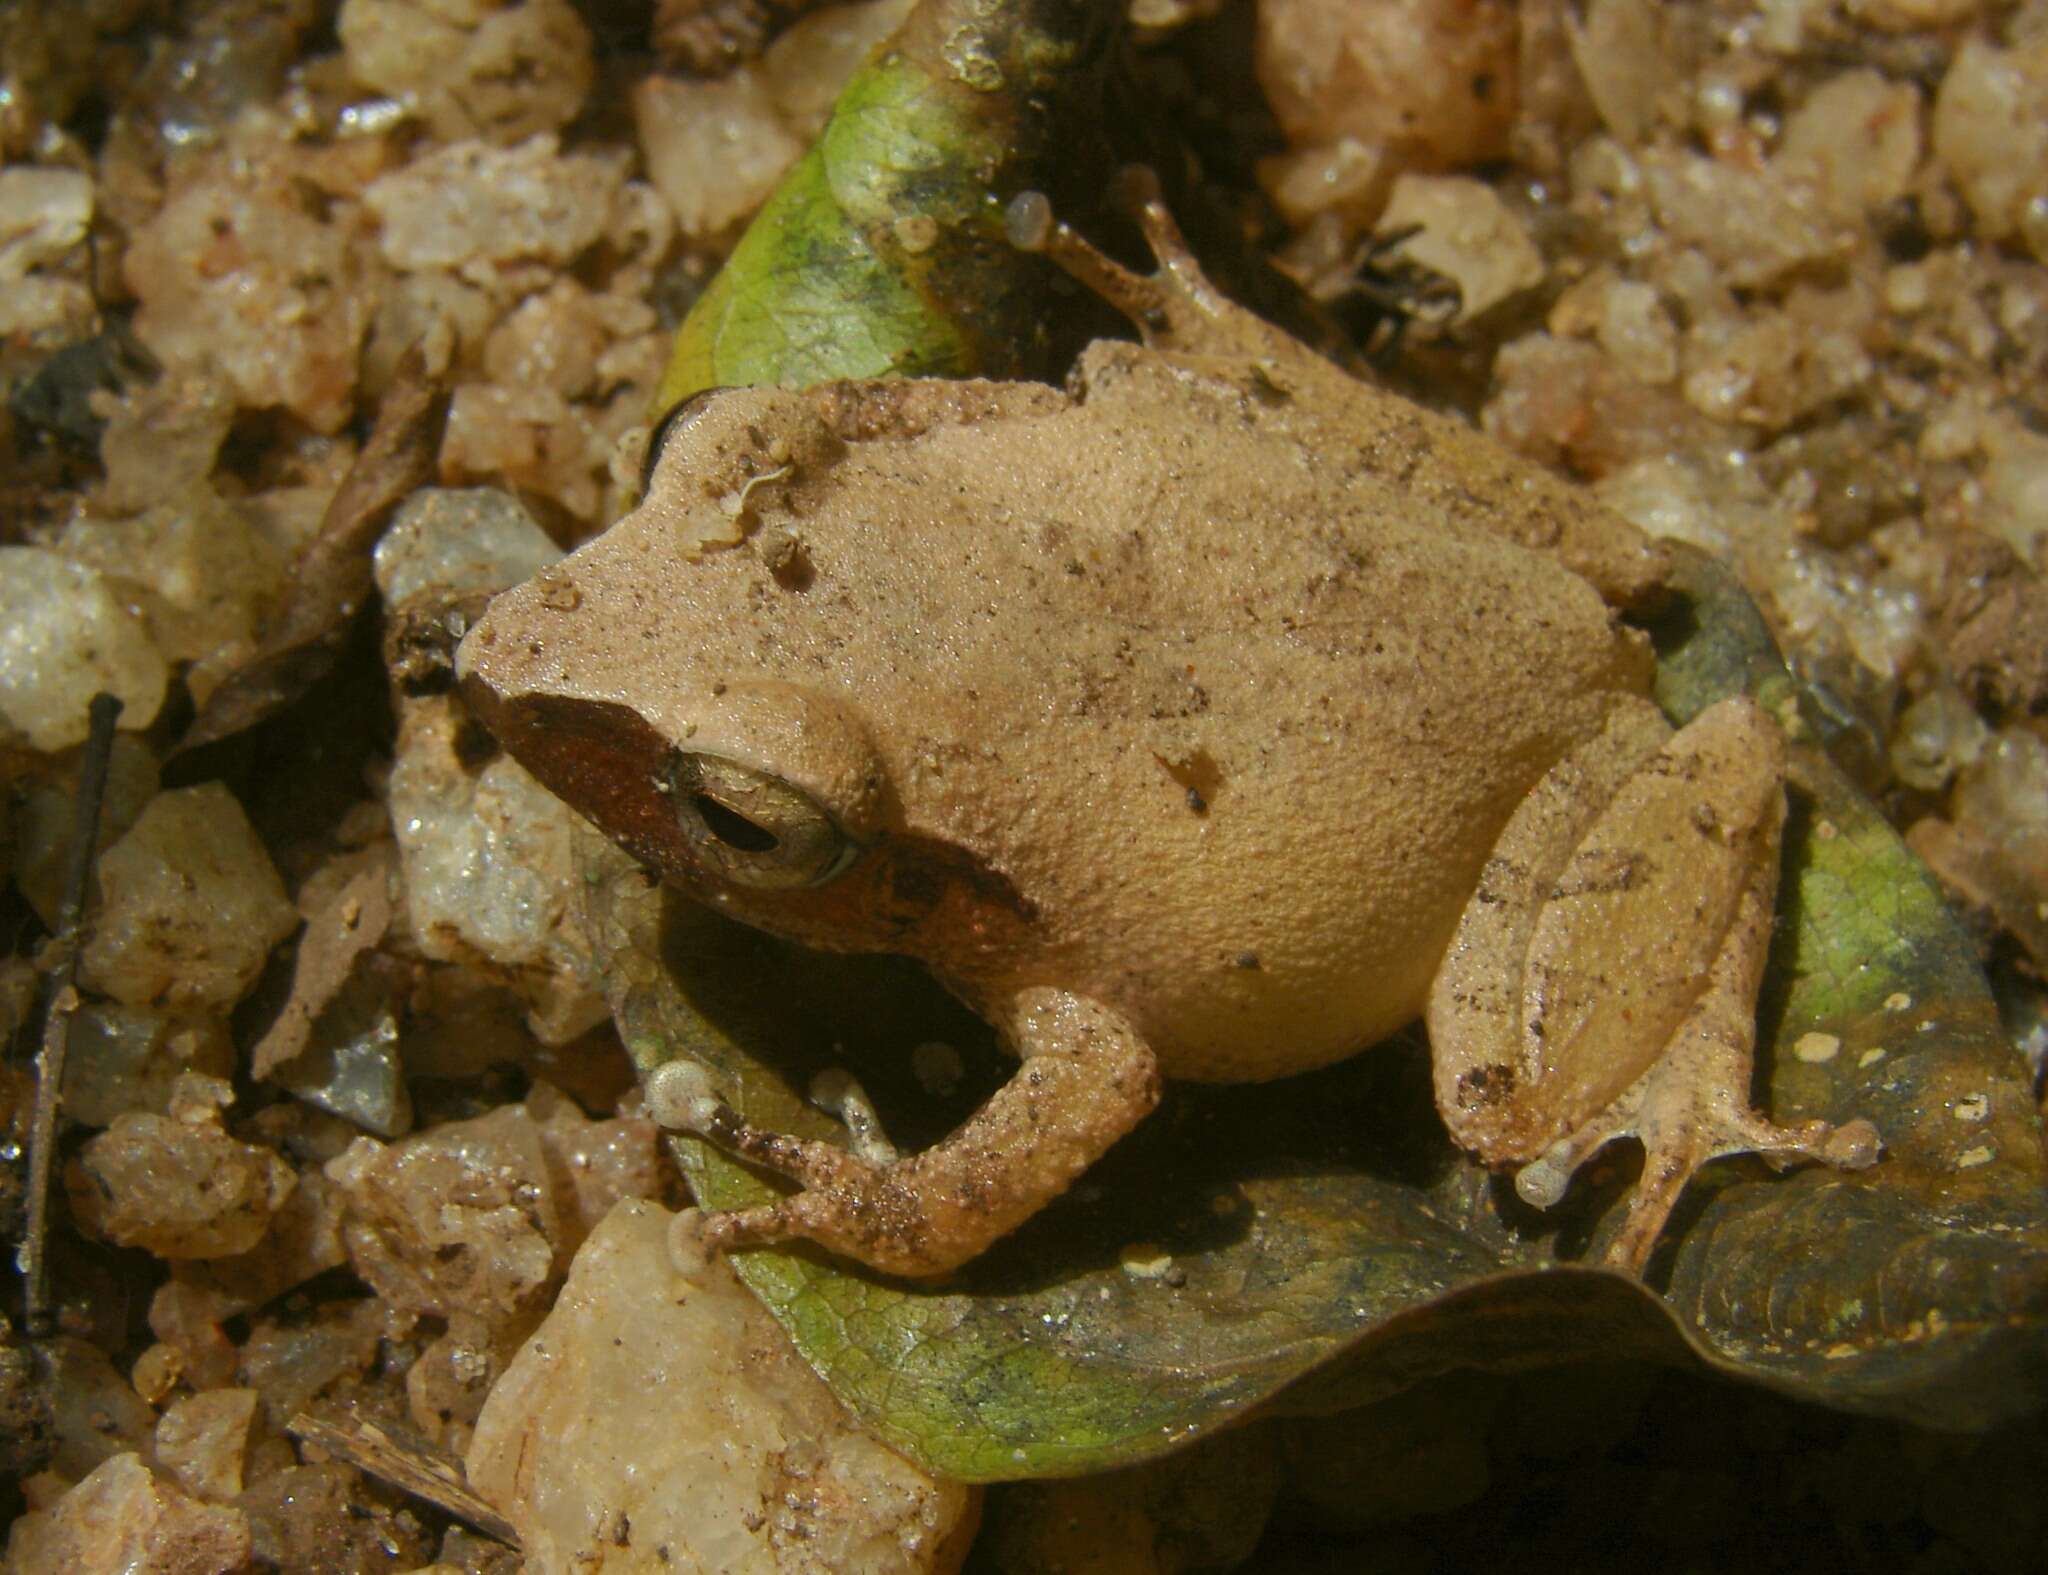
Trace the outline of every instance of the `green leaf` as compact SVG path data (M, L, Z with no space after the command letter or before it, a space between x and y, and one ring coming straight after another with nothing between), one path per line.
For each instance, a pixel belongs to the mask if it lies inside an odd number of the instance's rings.
M1080 0L930 0L845 89L821 138L782 181L681 326L655 404L661 412L704 388L897 375L1017 375L1031 368L1042 348L1048 269L1007 244L1003 229L1003 202L1020 189L1058 185L1052 154L1056 128L1066 150L1088 145L1074 128L1092 122L1099 65L1116 9ZM1066 178L1087 177L1086 161L1067 156Z
M1702 556L1686 561L1681 582L1691 609L1661 653L1658 700L1681 721L1722 693L1745 689L1778 714L1793 742L1781 925L1760 1015L1773 1054L1768 1099L1778 1118L1868 1116L1886 1142L1881 1165L1856 1177L1809 1170L1772 1182L1718 1185L1674 1261L1668 1297L1717 1355L1810 1398L1947 1426L1980 1426L2039 1404L2048 1387L2048 1162L2025 1064L2004 1032L1971 943L1950 915L1932 877L1877 811L1828 760L1755 608L1725 568Z

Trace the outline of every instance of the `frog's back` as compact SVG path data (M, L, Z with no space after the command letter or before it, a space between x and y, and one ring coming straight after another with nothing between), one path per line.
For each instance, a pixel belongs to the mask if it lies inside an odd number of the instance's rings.
M503 600L473 638L477 678L532 761L623 840L658 858L670 812L659 793L675 750L739 748L751 768L790 776L829 807L854 794L862 836L896 845L866 868L912 871L890 898L859 877L749 899L747 917L819 944L908 949L983 1005L1041 983L1092 995L1137 1023L1171 1074L1220 1079L1273 1077L1337 1059L1414 1016L1494 838L1531 785L1650 672L1647 650L1568 557L1627 581L1632 538L1570 494L1439 419L1376 395L1351 409L1350 385L1286 386L1260 365L1186 362L1129 346L1095 346L1072 395L1024 384L882 383L720 394L671 445L648 504L550 575ZM898 925L898 898L925 917Z
M816 490L796 484L762 519L803 537L814 578L788 608L790 677L832 688L870 720L913 831L964 849L1021 893L1037 916L1038 940L1020 967L1150 1013L1169 1071L1225 1079L1275 1075L1336 1058L1413 1016L1497 830L1541 773L1593 727L1613 690L1644 687L1648 653L1585 579L1490 527L1545 531L1544 521L1495 521L1502 499L1427 464L1441 424L1410 408L1423 455L1397 451L1387 431L1347 427L1234 369L1215 378L1130 346L1097 357L1078 401L1021 419L855 445ZM942 971L985 967L934 955Z

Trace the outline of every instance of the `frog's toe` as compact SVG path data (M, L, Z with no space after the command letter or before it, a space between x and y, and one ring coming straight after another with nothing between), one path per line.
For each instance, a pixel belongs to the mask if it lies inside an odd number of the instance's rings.
M1535 1208L1547 1210L1562 1200L1577 1169L1591 1151L1576 1147L1572 1139L1564 1139L1555 1144L1536 1160L1522 1167L1514 1176L1515 1190L1524 1202Z
M1727 1120L1703 1122L1697 1130L1679 1137L1659 1139L1646 1132L1643 1174L1621 1228L1605 1253L1607 1264L1631 1273L1641 1273L1684 1187L1701 1165L1715 1158L1753 1152L1780 1170L1796 1164L1817 1163L1840 1170L1861 1170L1875 1163L1881 1149L1877 1129L1862 1118L1837 1127L1818 1120L1780 1127L1748 1111L1737 1110Z
M1860 1170L1875 1164L1882 1151L1882 1141L1875 1125L1866 1119L1859 1118L1826 1131L1817 1158L1823 1163L1837 1169Z
M717 1253L808 1240L840 1257L859 1262L882 1273L915 1279L949 1274L987 1247L986 1236L950 1233L940 1227L899 1168L869 1172L862 1180L842 1187L805 1189L768 1204L727 1211L705 1211L690 1231L689 1245L701 1251ZM672 1239L671 1259L687 1261Z
M688 1209L679 1214L670 1228L668 1245L671 1264L687 1277L700 1273L709 1258L748 1248L769 1246L805 1238L829 1239L829 1232L820 1229L820 1211L829 1212L829 1194L802 1191L773 1203L732 1210Z
M860 1082L845 1068L833 1067L821 1071L813 1077L806 1093L811 1103L837 1119L847 1128L850 1148L854 1154L871 1165L883 1166L895 1163L902 1156L887 1134L879 1114Z
M773 1244L799 1234L799 1225L785 1205L790 1201L731 1210L686 1209L671 1230L670 1253L680 1268L694 1253L721 1254L740 1248ZM691 1221L686 1230L681 1222Z
M1229 299L1204 274L1166 204L1156 176L1145 166L1128 166L1117 177L1115 195L1119 205L1141 229L1158 267L1150 274L1136 273L1109 257L1056 216L1044 194L1028 190L1012 200L1005 217L1007 236L1017 248L1042 255L1131 320L1149 348L1211 356L1236 356L1285 364L1316 361L1300 342Z
M843 1184L872 1168L863 1154L850 1153L831 1144L751 1126L715 1091L704 1069L680 1058L663 1065L647 1078L646 1091L649 1114L662 1128L696 1134L727 1152L789 1177L808 1187L828 1187Z
M1861 1118L1837 1126L1820 1120L1778 1126L1751 1109L1733 1073L1737 1062L1746 1070L1746 1044L1738 1056L1694 1023L1695 1044L1654 1065L1611 1106L1551 1146L1514 1176L1517 1194L1533 1206L1547 1209L1562 1199L1576 1171L1608 1142L1625 1137L1639 1138L1644 1152L1642 1171L1621 1226L1604 1255L1609 1266L1640 1274L1685 1188L1701 1167L1720 1157L1754 1153L1778 1168L1816 1162L1842 1171L1869 1168L1881 1154L1881 1141L1873 1124ZM1706 1063L1721 1061L1720 1076L1700 1076Z
M671 1267L684 1278L694 1280L704 1274L715 1254L707 1224L714 1216L699 1208L683 1209L672 1218L668 1228L666 1244Z
M679 1058L663 1064L647 1076L644 1091L649 1113L659 1126L707 1135L723 1116L731 1117L733 1113L716 1091L705 1068L692 1061Z

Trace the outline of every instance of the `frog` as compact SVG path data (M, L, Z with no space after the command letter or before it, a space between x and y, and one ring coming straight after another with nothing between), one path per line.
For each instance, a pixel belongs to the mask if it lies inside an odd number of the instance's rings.
M1109 258L1028 193L1011 204L1011 234L1125 313L1141 337L1089 344L1065 383L901 378L710 390L682 402L656 433L642 502L608 531L490 605L458 650L461 692L513 757L652 872L721 913L811 948L911 955L997 1030L1017 1069L952 1133L920 1152L804 1138L748 1124L693 1062L673 1061L646 1079L650 1113L796 1185L771 1203L680 1216L697 1254L806 1241L875 1272L918 1280L951 1275L1063 1194L1158 1105L1164 1079L1255 1083L1324 1068L1423 1021L1437 1109L1452 1139L1540 1209L1555 1206L1593 1154L1632 1137L1644 1164L1603 1261L1641 1274L1692 1176L1726 1154L1862 1169L1882 1148L1869 1121L1772 1123L1748 1096L1786 810L1784 733L1750 698L1728 697L1675 728L1650 699L1655 656L1638 621L1668 594L1669 548L1465 422L1352 374L1225 295L1203 272L1154 187L1132 201L1156 267L1144 274Z

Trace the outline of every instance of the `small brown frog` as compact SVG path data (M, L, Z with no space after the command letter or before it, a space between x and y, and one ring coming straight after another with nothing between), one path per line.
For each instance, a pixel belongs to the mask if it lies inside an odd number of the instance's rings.
M750 1128L683 1064L651 1080L656 1115L796 1179L802 1189L772 1205L700 1216L701 1241L718 1249L801 1237L897 1275L943 1274L1035 1214L1154 1108L1162 1079L1267 1080L1330 1064L1425 1015L1441 1112L1455 1139L1547 1207L1589 1155L1618 1136L1642 1141L1646 1165L1608 1261L1639 1269L1693 1172L1731 1152L1860 1168L1877 1157L1871 1124L1774 1126L1749 1107L1755 1002L1772 919L1784 798L1781 733L1749 700L1724 700L1675 733L1647 697L1653 655L1619 613L1654 599L1668 569L1660 544L1463 425L1357 381L1219 294L1199 272L1155 194L1140 209L1160 272L1132 275L1022 200L1012 215L1060 263L1134 318L1146 341L1089 346L1064 391L1029 383L882 381L699 394L667 422L641 507L560 565L498 599L460 650L467 695L517 759L647 865L725 913L816 947L913 954L999 1029L1022 1066L964 1125L931 1149L894 1160Z

